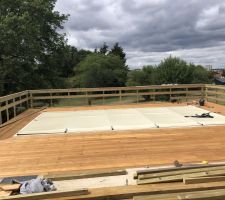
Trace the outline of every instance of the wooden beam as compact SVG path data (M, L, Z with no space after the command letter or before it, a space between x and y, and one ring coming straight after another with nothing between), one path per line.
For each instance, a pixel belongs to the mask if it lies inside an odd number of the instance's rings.
M185 178L199 177L206 176L218 176L223 175L225 174L225 170L221 170L209 171L205 170L207 171L198 172L194 173L190 173L174 175L161 177L152 178L140 180L137 180L137 184L143 184L156 183L171 182L178 181L182 181L184 177Z
M180 193L162 194L151 195L141 196L137 196L132 199L137 200L177 200L184 200L188 199L195 200L207 200L211 199L211 200L215 199L219 199L223 200L225 197L225 189L220 189L216 190L200 191L193 191Z
M77 189L79 190L65 191L59 191L47 192L37 193L21 195L17 195L6 197L0 198L3 200L13 200L11 199L20 200L34 200L54 198L66 197L73 196L81 195L85 195L89 194L88 190L86 189Z
M127 173L127 171L125 170L105 170L107 171L103 171L94 173L80 173L82 174L74 173L70 173L58 174L54 174L44 175L44 178L49 178L54 181L65 180L79 179L90 178L100 177L111 176L126 175Z
M193 169L202 168L200 169L210 168L208 169L215 167L225 167L225 164L196 164L194 165L187 165L180 167L169 167L165 168L149 169L139 170L136 172L138 176L142 174L159 173L163 172L167 172L179 170L189 169Z
M189 178L184 178L183 180L184 184L194 184L203 183L216 182L225 181L225 176L213 176L211 177L205 177Z
M140 175L138 177L139 180L153 178L157 177L172 176L182 174L197 173L195 172L210 171L221 170L225 170L225 166L218 166L214 167L207 167L203 168L189 169L182 169L182 168L179 170L171 171L167 172L153 173L148 174Z

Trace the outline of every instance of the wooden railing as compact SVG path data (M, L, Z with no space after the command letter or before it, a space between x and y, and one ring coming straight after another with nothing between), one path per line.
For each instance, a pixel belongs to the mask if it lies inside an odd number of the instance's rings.
M87 103L91 99L98 98L102 98L102 104L104 104L105 98L110 97L118 97L118 102L121 102L123 97L135 97L137 103L140 102L140 97L143 97L154 100L159 96L163 95L168 97L167 100L176 99L189 99L199 97L204 97L204 84L196 84L192 85L156 85L146 86L124 87L100 88L90 88L68 89L62 89L40 90L30 90L29 92L31 97L31 101L32 107L36 101L45 100L49 100L49 105L52 106L52 100L61 99L84 98Z
M24 110L41 105L40 102L44 103L45 105L52 106L61 100L70 99L80 99L85 102L90 105L90 102L96 99L100 99L102 104L106 104L105 103L106 98L115 98L117 103L121 103L124 98L133 98L134 102L138 103L144 101L170 101L174 100L185 101L202 98L206 96L208 100L215 98L208 95L211 91L211 87L218 87L214 86L202 84L185 84L183 85L159 85L143 86L121 87L92 88L84 88L62 89L54 89L32 90L25 91L14 94L8 95L9 96L0 97L0 124L4 123L8 121L18 115L18 114L22 107Z
M24 91L22 92L16 93L9 95L1 97L0 98L0 124L1 124L8 121L16 116L24 110L28 109L29 107L30 96L28 91ZM3 116L5 116L4 119L3 121Z
M225 86L217 85L206 85L205 88L205 99L210 102L215 102L215 103L224 105L225 103Z

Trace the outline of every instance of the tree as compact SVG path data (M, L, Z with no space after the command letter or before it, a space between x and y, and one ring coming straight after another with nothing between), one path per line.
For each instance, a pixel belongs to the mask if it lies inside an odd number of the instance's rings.
M0 70L3 74L3 82L0 83L4 93L8 93L26 89L45 87L52 87L56 84L55 80L58 73L54 65L47 65L50 57L54 57L54 55L59 49L64 47L66 42L63 34L58 33L57 29L63 29L62 25L68 16L59 14L54 8L56 0L1 0L0 3Z
M189 64L179 58L170 56L162 61L159 65L154 67L152 66L145 66L140 70L134 70L129 73L127 85L150 85L154 84L158 85L163 84L179 84L210 83L212 80L212 73L201 66L199 65Z
M126 54L124 52L123 48L120 46L119 45L118 41L117 43L115 43L111 50L110 49L109 54L111 54L117 56L119 56L123 61L125 65L126 62Z
M190 64L190 69L192 72L191 76L192 78L191 84L192 82L192 84L201 83L212 83L213 79L213 74L212 72L207 70L200 65L195 66L194 64Z
M138 70L133 70L129 72L128 77L127 85L130 86L136 86L151 85L155 84L156 80L155 81L156 72L156 68L152 66L144 66L142 69Z
M170 56L162 61L158 66L157 69L157 84L181 84L190 83L191 81L191 70L189 70L188 65L185 61L180 59L180 58Z
M110 55L105 55L97 53L98 54L91 54L89 55L75 67L74 86L79 87L109 87L124 86L126 82L128 68L124 66L123 62L118 56Z
M101 54L102 54L106 55L108 52L108 50L109 46L104 42L102 47L100 47L99 52Z

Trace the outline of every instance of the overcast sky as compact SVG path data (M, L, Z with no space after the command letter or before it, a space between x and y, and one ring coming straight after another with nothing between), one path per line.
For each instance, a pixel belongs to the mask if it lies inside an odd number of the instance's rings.
M225 0L58 0L55 9L65 14L70 14L69 20L65 23L64 30L66 32L69 44L76 46L78 48L93 49L100 46L105 42L111 45L116 42L119 42L126 52L128 65L132 68L139 68L144 65L151 64L158 64L161 60L170 55L178 56L189 62L205 65L213 65L213 67L225 67Z

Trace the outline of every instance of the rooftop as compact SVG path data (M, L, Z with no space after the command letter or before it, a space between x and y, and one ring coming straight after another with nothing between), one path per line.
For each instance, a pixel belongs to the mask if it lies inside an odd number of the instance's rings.
M225 125L216 125L189 127L152 128L146 129L126 130L81 132L62 134L48 134L42 135L38 134L14 136L24 127L37 117L44 113L75 111L100 110L109 110L116 109L118 110L144 108L168 108L176 106L180 107L187 106L187 102L177 102L173 103L167 102L147 102L143 103L133 103L109 105L76 106L70 107L56 107L30 108L3 124L0 128L0 177L35 175L42 175L49 176L57 174L92 173L96 173L108 170L122 170L130 168L137 168L171 166L175 159L184 164L199 163L205 160L210 163L220 163L225 161L225 153L224 149L225 135ZM207 102L202 109L225 116L225 106L211 102ZM141 190L145 190L149 187L145 186L140 188L133 186L128 186L132 191ZM105 188L102 192L106 194L108 190ZM116 191L116 188L112 188L111 192ZM94 190L93 195L96 191L99 195L99 190ZM127 189L121 188L121 192ZM217 99L221 99L220 95Z

